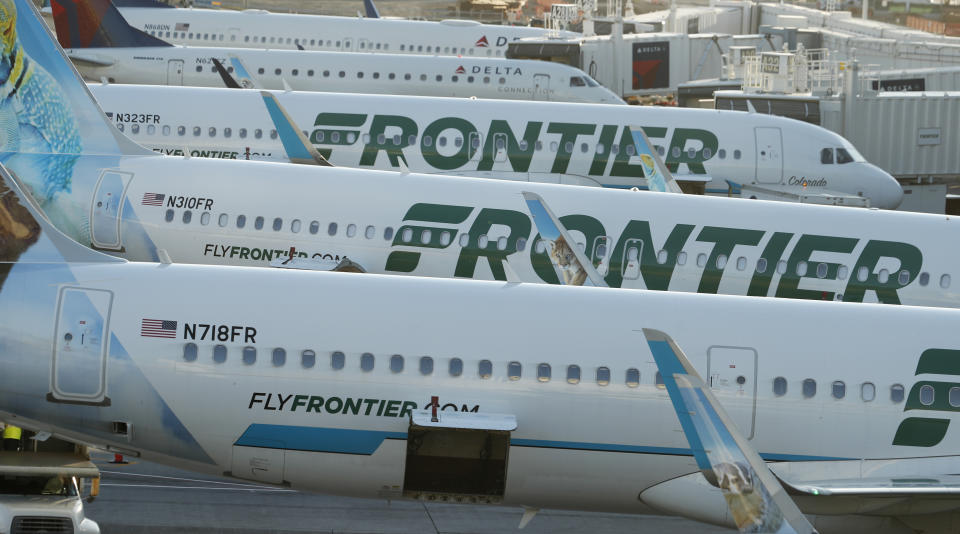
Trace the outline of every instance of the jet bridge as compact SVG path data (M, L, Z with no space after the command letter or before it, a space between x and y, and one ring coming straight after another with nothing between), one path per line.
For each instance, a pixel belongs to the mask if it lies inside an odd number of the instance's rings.
M411 413L408 433L403 492L405 497L423 500L472 503L500 503L505 490L511 432L518 427L514 415L488 414L469 412L440 412L435 408L431 410Z

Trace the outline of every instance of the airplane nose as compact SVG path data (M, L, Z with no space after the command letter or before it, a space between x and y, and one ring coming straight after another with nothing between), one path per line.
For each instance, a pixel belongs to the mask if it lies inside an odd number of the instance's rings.
M878 184L876 195L871 198L871 205L878 208L885 209L896 209L902 202L904 193L900 183L888 173L872 164L867 164L872 167Z

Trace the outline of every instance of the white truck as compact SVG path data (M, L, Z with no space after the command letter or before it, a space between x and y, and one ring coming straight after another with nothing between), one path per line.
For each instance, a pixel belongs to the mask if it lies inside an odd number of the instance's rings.
M99 487L99 470L82 450L74 453L56 452L0 452L0 534L53 533L84 534L99 534L100 530L97 523L85 517L81 491L89 480L88 501L97 495Z

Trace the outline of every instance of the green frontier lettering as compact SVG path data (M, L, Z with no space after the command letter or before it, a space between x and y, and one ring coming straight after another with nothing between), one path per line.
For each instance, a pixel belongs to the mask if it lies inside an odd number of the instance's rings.
M894 445L922 447L933 447L943 441L951 419L927 417L908 417L902 421L897 430L893 440ZM915 383L910 390L904 410L905 412L915 410L923 411L960 412L960 407L953 406L950 395L951 389L960 387L960 384L940 381L922 380ZM922 353L918 363L915 375L927 374L960 376L960 350L942 349L928 349Z
M478 258L486 257L495 280L506 280L506 275L503 267L503 263L508 255L516 251L517 239L526 238L530 235L532 224L528 215L518 211L484 208L479 213L468 233L469 239L467 246L462 248L454 273L455 277L473 278ZM502 225L509 228L505 247L500 246L499 239L489 239L485 246L480 246L480 236L490 236L493 225Z
M653 290L667 290L675 268L677 253L683 248L694 228L694 225L680 224L675 225L662 247L657 246L653 243L649 221L629 221L610 256L609 271L605 279L609 287L621 287L630 249L639 248L640 271L646 288ZM667 261L661 264L657 261L657 250L660 248L667 252Z
M717 293L726 263L722 266L718 266L720 256L730 259L735 245L756 246L760 241L764 232L760 230L751 230L705 226L697 237L697 241L715 243L713 248L707 259L698 289L698 293Z
M542 122L528 122L524 132L521 145L517 140L507 121L501 120L492 120L490 127L483 149L483 156L476 170L483 171L491 171L499 151L505 151L509 159L512 170L516 172L527 172L530 166L535 149L536 142L542 128Z
M910 284L920 273L922 262L922 252L916 247L908 243L876 240L870 240L862 251L854 268L850 274L849 280L842 299L849 302L862 302L866 291L870 290L875 291L878 301L882 303L900 304L900 300L896 290ZM895 270L891 269L886 281L880 282L880 273L874 271L882 258L889 258L899 261L899 267ZM902 283L899 275L905 270L908 274L906 282ZM865 280L861 282L859 274L865 268L867 275Z
M403 225L396 231L392 246L413 246L442 249L457 241L457 229L453 228L413 225ZM404 217L404 222L409 220L453 225L461 223L466 220L474 208L463 206L457 206L423 203L413 204ZM422 253L407 251L393 251L388 256L385 267L385 271L402 272L412 272L418 265ZM442 232L449 232L449 239L445 245L442 242ZM423 231L431 231L430 238L423 244Z
M812 262L810 258L811 254L816 251L840 253L848 253L852 252L859 240L855 238L848 238L814 235L802 235L796 244L787 262L786 272L781 275L779 284L775 296L787 298L834 300L834 292L798 289L802 277L832 280L836 280L840 264L825 262ZM801 262L808 267L804 275L799 275Z
M596 125L591 125L568 123L551 123L548 127L547 132L553 134L560 134L560 139L559 144L550 173L562 174L566 173L572 155L576 146L576 140L579 135L592 135L596 128Z
M416 138L418 129L417 125L412 119L397 115L375 115L372 121L369 132L369 141L364 147L359 164L361 166L374 166L379 152L384 150L392 167L399 167L401 159L406 166L407 161L402 152L403 149L411 144L411 140ZM400 128L400 133L386 134L387 128ZM396 137L399 137L399 144L397 141Z
M601 222L590 216L573 214L560 217L561 223L570 231L578 231L583 233L585 237L585 242L591 245L586 252L591 261L596 265L600 259L597 255L599 240L605 237L605 229ZM553 284L559 284L559 280L553 267L547 249L538 253L535 245L530 247L530 259L533 270L543 281ZM542 238L539 232L530 243L535 243Z
M472 158L478 148L479 144L475 147L474 140L479 134L473 124L463 119L457 118L443 118L433 122L424 130L420 143L420 149L423 157L427 164L439 170L452 170L463 166ZM458 151L452 155L448 156L441 154L438 150L438 145L441 141L441 133L452 128L460 133L461 144Z

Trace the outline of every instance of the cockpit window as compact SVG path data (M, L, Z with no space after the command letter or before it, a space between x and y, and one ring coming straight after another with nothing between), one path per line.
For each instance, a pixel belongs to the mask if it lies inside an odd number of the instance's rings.
M572 76L570 79L570 86L573 87L583 87L587 85L585 81L582 77L576 76Z
M820 160L822 164L833 164L833 148L825 148L821 150Z
M589 76L585 76L583 77L589 87L598 87L600 84L593 79Z
M837 157L836 159L838 164L843 164L853 162L854 158L850 154L845 148L836 148Z

